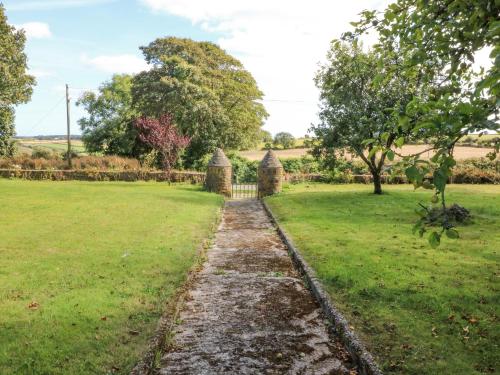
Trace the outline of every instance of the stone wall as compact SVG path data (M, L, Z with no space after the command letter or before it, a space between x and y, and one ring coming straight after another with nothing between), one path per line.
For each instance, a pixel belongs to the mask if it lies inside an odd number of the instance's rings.
M262 197L270 195L281 192L282 190L283 168L259 168L258 173L258 186L259 196Z
M214 152L211 159L208 164L207 171L207 175L205 185L206 190L230 197L232 190L232 166L229 160L226 156L221 148L217 148Z
M232 168L229 164L229 166L208 166L205 185L206 189L211 192L215 192L229 197L231 196L232 180Z
M276 155L273 150L269 150L266 154L259 165L258 170L258 187L259 197L263 197L277 193L282 192L282 182L284 169L281 163Z

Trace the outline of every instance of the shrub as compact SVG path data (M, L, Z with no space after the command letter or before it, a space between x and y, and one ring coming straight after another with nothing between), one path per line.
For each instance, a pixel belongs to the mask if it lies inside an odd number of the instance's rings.
M40 147L34 147L32 151L31 157L34 159L42 158L45 159L52 159L53 155L54 155L52 151L48 149Z
M309 156L303 156L299 158L279 159L282 164L285 173L289 173L296 174L300 173L304 174L317 173L321 171L320 164L316 160Z
M78 170L140 170L141 166L138 160L113 156L83 156L73 158L73 169ZM68 168L67 162L56 154L52 154L50 158L34 158L26 154L22 154L11 158L0 158L0 169L14 169L37 170L64 170Z
M251 161L245 158L240 156L234 152L229 152L227 156L231 162L232 166L233 180L239 183L253 182L257 182L257 170L259 162L257 161Z

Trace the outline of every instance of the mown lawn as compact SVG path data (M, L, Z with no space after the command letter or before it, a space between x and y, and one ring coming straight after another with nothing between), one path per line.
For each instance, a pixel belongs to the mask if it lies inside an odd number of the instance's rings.
M144 351L166 302L185 279L188 270L194 263L203 240L209 236L218 215L222 200L219 196L206 193L194 186L150 183L44 182L0 179L0 374L87 374L128 373Z
M417 202L428 203L432 194L428 191L415 191L409 186L385 186L386 193L381 196L371 195L371 186L351 185L302 184L288 187L283 194L268 198L267 201L308 262L317 272L338 308L342 311L376 357L386 373L411 374L442 374L467 375L498 372L500 364L500 326L498 321L500 301L499 287L500 215L500 186L482 186L460 185L450 186L449 202L457 202L470 209L473 216L473 224L459 228L461 238L457 240L445 239L439 248L431 249L426 240L412 234L411 227L416 218L414 212Z

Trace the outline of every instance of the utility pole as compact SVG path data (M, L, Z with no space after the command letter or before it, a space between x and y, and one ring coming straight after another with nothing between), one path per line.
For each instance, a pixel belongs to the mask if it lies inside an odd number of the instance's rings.
M67 83L66 86L66 100L67 120L67 155L68 165L70 169L72 168L71 149L71 145L70 124L70 107L69 88Z

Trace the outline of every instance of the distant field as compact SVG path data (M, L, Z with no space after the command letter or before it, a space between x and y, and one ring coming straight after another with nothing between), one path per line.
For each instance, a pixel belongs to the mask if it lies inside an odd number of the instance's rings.
M67 151L67 145L66 140L46 140L26 139L18 140L18 154L26 153L30 155L34 147L40 148L47 149L54 152L61 153ZM84 146L82 140L72 140L71 142L72 150L78 154L86 155Z
M492 150L489 148L485 148L461 146L457 146L455 149L455 157L460 160L461 159L484 157ZM279 158L298 158L302 156L307 155L308 149L304 148L299 149L279 150L275 151ZM261 160L265 154L267 150L252 150L248 151L244 151L240 152L240 155L250 160ZM429 146L423 145L407 145L403 147L403 154L411 154L425 150ZM430 151L421 156L428 159L433 155Z

